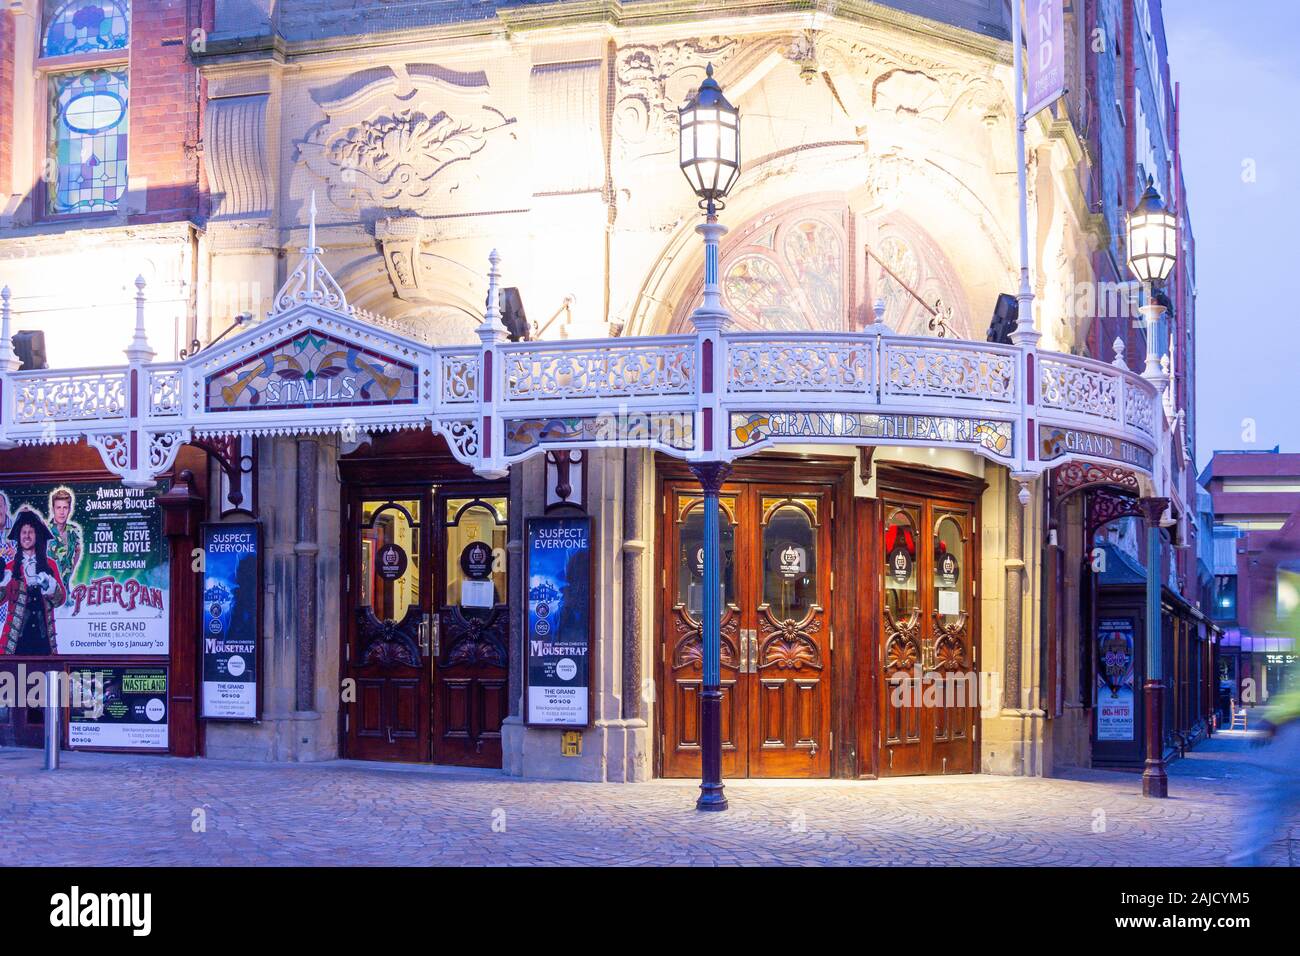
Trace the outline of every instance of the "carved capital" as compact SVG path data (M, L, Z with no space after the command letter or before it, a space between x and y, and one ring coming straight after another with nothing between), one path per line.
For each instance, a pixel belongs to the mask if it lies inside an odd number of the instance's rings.
M1169 499L1161 497L1142 498L1139 502L1143 517L1148 527L1160 527L1162 517L1169 504Z
M727 462L693 462L689 468L699 481L703 490L707 494L717 494L732 472L732 465Z

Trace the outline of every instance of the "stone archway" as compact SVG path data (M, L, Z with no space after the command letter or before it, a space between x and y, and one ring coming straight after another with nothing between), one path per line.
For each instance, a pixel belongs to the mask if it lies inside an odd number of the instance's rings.
M872 321L871 306L878 298L886 303L885 321L895 333L971 338L975 326L965 292L956 270L939 244L921 225L899 210L859 211L850 199L837 193L793 198L751 218L724 241L720 267L724 301L738 330L856 332ZM687 294L679 300L668 330L674 334L689 330L689 313L699 301L703 278L698 270Z

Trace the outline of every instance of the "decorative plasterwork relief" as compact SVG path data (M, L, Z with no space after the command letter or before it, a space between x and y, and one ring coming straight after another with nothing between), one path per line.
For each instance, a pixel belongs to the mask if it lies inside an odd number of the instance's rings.
M377 220L375 234L382 252L384 267L396 297L417 307L406 314L397 330L403 334L429 343L446 344L472 340L484 294L479 275L458 261L433 251L445 246L433 223L414 215ZM381 306L385 312L391 311L389 306Z
M617 52L615 72L616 84L614 120L617 137L625 156L638 157L675 149L678 122L677 110L704 79L706 66L711 62L717 72L742 49L742 42L732 38L713 36L656 44L637 44L621 47Z
M857 95L852 99L869 111L917 117L943 122L960 110L970 110L987 121L992 121L1003 112L1004 89L993 79L991 66L971 64L966 66L942 62L927 56L876 43L857 42L827 34L818 36L817 50L822 66L838 78L851 77ZM861 123L867 117L856 116Z
M470 161L515 124L517 120L489 103L491 95L485 72L455 73L430 64L410 64L355 73L332 88L312 94L328 118L314 126L298 144L296 156L327 183L331 201L341 209L373 208L430 211L457 191L465 191L481 180Z

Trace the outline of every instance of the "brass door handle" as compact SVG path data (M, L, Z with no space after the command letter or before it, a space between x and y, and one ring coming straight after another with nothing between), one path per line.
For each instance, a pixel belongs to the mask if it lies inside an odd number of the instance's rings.
M757 633L757 629L749 629L749 642L750 646L749 657L749 672L757 675L759 668L759 653Z

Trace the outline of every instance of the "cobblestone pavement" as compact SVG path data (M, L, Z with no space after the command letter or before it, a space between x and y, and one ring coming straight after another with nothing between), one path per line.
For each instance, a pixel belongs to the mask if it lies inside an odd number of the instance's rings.
M706 815L693 810L695 787L688 781L658 781L641 785L561 783L518 780L487 771L379 767L343 761L312 765L278 765L117 755L65 754L62 770L44 773L37 751L0 750L0 850L6 863L136 865L322 865L743 864L1220 865L1230 845L1245 790L1258 770L1242 732L1224 732L1170 766L1170 800L1143 800L1137 774L1085 770L1057 779L974 776L859 782L737 782L728 784L731 811ZM194 810L206 813L206 832L193 832ZM1288 849L1279 843L1272 863L1287 865Z

